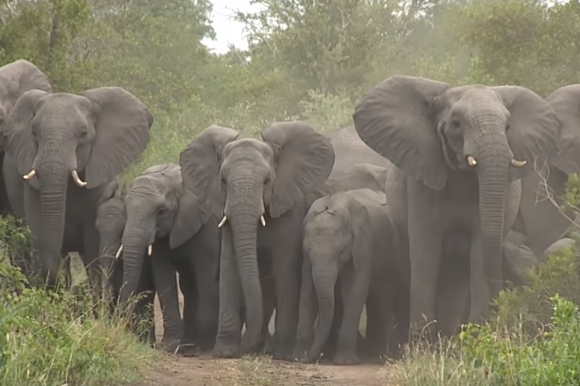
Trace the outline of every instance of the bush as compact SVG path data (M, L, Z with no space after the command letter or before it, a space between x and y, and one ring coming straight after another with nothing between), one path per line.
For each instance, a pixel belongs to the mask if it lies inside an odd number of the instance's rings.
M496 313L488 324L481 326L468 324L456 339L449 341L440 341L437 348L424 343L407 350L405 359L400 365L400 385L411 385L566 385L577 384L580 380L580 313L577 308L580 304L579 247L559 249L544 262L529 271L530 286L503 290L495 301Z
M107 385L138 381L141 377L142 371L160 354L139 342L134 334L130 333L127 327L127 319L121 315L109 315L106 305L95 305L90 294L72 296L63 290L53 291L30 287L20 268L12 265L6 251L15 251L29 242L17 235L27 234L25 230L7 226L8 232L3 234L5 238L20 240L21 244L0 251L0 337L0 385L7 385L85 385ZM0 220L0 227L10 222L6 218Z

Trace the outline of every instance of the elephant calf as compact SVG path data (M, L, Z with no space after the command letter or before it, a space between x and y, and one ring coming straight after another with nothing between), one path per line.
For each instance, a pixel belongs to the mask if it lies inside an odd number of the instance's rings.
M367 337L377 355L385 350L390 327L394 317L397 325L393 344L398 344L394 340L407 338L408 314L409 268L399 234L390 217L385 194L367 189L358 189L322 197L313 203L303 222L303 236L304 260L298 335L298 347L302 347L312 334L315 314L313 307L315 289L318 300L319 325L306 358L310 362L318 358L330 334L335 312L335 286L338 282L343 304L343 312L334 364L358 364L357 343L358 327L364 305L367 305Z
M125 210L125 216L115 216L103 208L98 211L101 216L109 215L106 219L99 219L98 224L101 235L101 254L113 254L123 262L116 268L122 271L122 286L120 290L120 303L125 304L131 295L146 290L156 290L163 312L164 334L161 346L172 352L179 344L193 343L203 350L210 350L213 346L217 332L219 295L218 273L219 269L219 234L217 218L213 217L200 199L182 185L180 166L168 163L150 167L133 181L123 199L123 205L116 211ZM118 227L107 223L107 219L113 222L125 218L121 236L109 235L109 246L105 241L105 236ZM183 320L179 310L176 277L179 272L179 285L184 297Z

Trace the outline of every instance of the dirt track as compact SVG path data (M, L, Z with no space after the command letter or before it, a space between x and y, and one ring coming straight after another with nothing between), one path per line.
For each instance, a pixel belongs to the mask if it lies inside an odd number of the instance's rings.
M148 374L147 381L141 386L222 386L315 386L320 385L355 386L382 386L395 385L389 379L387 371L388 367L375 365L344 366L312 365L275 361L263 358L252 359L246 358L235 360L215 360L209 354L201 357L181 357L168 355L162 363ZM162 337L162 326L159 305L156 298L155 310L157 338Z

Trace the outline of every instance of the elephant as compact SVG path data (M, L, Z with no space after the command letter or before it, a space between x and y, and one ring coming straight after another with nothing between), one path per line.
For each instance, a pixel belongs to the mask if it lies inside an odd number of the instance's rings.
M39 253L43 266L43 275L49 287L54 287L57 281L60 256L74 250L80 253L94 285L95 281L95 265L90 265L98 256L99 242L95 226L98 203L107 185L144 151L150 139L149 130L154 120L147 106L125 89L118 87L101 87L85 91L80 94L58 93L36 89L29 90L22 94L12 109L3 131L6 142L3 171L10 203L15 213L25 219L31 230L34 249Z
M341 292L343 311L334 364L355 364L359 362L357 351L357 333L363 306L367 304L367 335L377 355L385 351L387 340L389 322L395 317L397 326L404 326L396 331L397 338L392 339L394 346L404 342L408 334L409 270L408 256L402 255L399 234L390 217L386 197L383 192L366 189L358 189L333 194L316 200L310 208L303 223L304 266L303 271L299 328L312 329L314 320L312 311L313 297L317 295L318 303L319 326L315 334L315 339L307 354L307 361L317 360L330 333L334 315L335 287ZM303 336L311 335L303 332Z
M292 360L298 315L300 276L302 257L301 225L307 210L306 195L327 179L334 163L334 153L330 140L302 121L273 122L261 132L261 138L239 138L240 131L213 125L205 129L181 152L180 157L184 184L209 204L213 214L222 218L219 225L222 229L220 266L219 325L213 356L217 358L238 357L243 353L261 350L267 333L267 325L275 306L276 322L272 351L274 359ZM246 331L241 338L241 315L244 305Z
M33 64L26 60L20 59L0 67L0 131L3 135L0 138L0 168L3 164L6 144L6 139L3 131L10 113L13 107L20 96L27 91L34 89L38 89L48 92L52 91L51 85L49 79ZM5 215L13 213L7 194L5 184L4 177L0 178L0 215Z
M203 201L182 185L181 166L171 163L151 166L133 180L121 202L109 211L110 216L105 218L106 208L100 208L101 219L97 226L106 234L112 234L108 238L101 235L101 253L112 253L120 259L123 285L120 289L120 304L126 304L130 296L146 290L157 292L163 313L164 335L161 344L167 351L173 351L180 345L194 345L193 349L184 352L196 353L197 349L206 350L212 349L217 332L219 291L218 275L219 269L219 236L218 221ZM176 281L176 271L179 275L179 285L184 297L184 318L180 314ZM153 296L148 301L153 303Z
M514 223L521 197L521 177L533 169L533 163L553 157L559 150L558 140L563 127L552 107L533 91L519 86L490 87L479 85L452 87L445 83L425 78L395 75L386 79L366 93L356 107L353 116L354 125L361 139L370 147L393 162L397 181L386 184L387 198L399 212L393 215L397 221L405 221L409 239L411 274L410 302L412 335L422 332L430 333L447 324L453 332L457 326L450 315L461 310L436 312L439 298L450 304L465 304L463 297L469 296L469 322L481 324L487 320L491 301L504 286L502 246L504 238ZM454 248L462 253L450 255ZM446 264L450 269L442 269ZM432 322L438 320L437 327Z
M571 227L571 220L561 212L559 206L564 203L566 183L570 175L574 173L580 173L580 159L578 151L580 147L580 84L574 84L559 88L550 94L546 99L562 123L562 130L559 140L559 152L545 162L535 165L536 171L522 178L522 195L519 214L514 229L527 235L528 239L527 244L536 255L541 255L546 248L557 240L569 234ZM549 193L545 190L548 189L553 201L547 197Z
M106 195L99 203L96 220L96 227L99 238L99 258L100 266L105 269L108 281L111 311L114 311L123 283L123 261L116 255L122 243L122 237L126 222L126 214L124 200L127 186L119 187L117 178L117 185L114 191ZM143 267L141 279L136 293L142 294L133 308L131 324L134 331L138 333L140 340L151 345L155 345L155 325L153 316L155 290L153 276L153 270L150 257L146 257ZM140 328L143 321L147 324L148 328Z

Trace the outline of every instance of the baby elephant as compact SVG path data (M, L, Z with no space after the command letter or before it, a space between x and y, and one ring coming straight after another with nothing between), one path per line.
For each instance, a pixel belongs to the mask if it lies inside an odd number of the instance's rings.
M303 222L303 237L304 259L297 347L303 347L312 335L316 311L314 289L318 299L318 327L306 358L309 362L317 360L330 334L335 312L335 287L337 283L343 305L342 317L334 360L334 364L356 364L359 360L357 350L358 327L364 304L367 308L367 342L370 350L378 354L384 352L388 340L393 339L393 344L403 343L408 331L409 273L408 260L400 235L390 217L385 194L367 189L359 189L334 194L320 198L313 203Z

